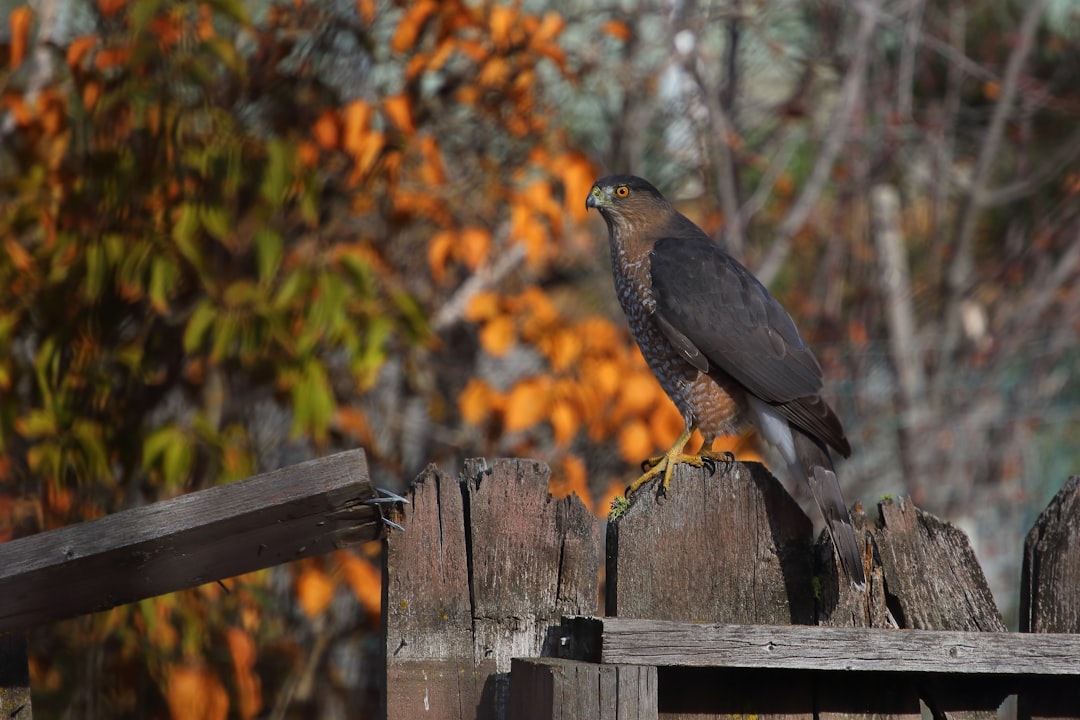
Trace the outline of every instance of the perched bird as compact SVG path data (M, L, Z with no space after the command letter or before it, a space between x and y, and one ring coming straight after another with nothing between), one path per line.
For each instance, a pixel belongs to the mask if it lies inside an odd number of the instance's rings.
M666 454L646 461L647 471L626 489L628 497L652 479L662 475L662 493L667 491L674 465L683 461L697 466L725 459L725 454L711 451L716 436L737 433L750 423L779 451L797 482L808 485L822 513L847 575L858 585L864 581L861 557L829 452L830 447L847 458L852 452L839 420L822 396L822 368L799 334L789 314L752 273L711 240L700 228L679 212L645 179L628 175L612 175L594 182L585 205L598 210L608 226L615 288L633 336L654 375L684 417L685 429ZM705 441L697 455L683 452L694 429L699 429Z

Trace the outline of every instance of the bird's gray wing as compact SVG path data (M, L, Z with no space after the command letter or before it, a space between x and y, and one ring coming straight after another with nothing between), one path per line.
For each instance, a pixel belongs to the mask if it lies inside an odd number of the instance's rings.
M836 416L820 396L823 385L820 365L799 334L789 314L747 269L706 237L661 237L649 253L652 288L656 303L655 318L661 330L689 361L702 370L701 356L745 387L749 392L776 407L785 418L847 456L851 450Z

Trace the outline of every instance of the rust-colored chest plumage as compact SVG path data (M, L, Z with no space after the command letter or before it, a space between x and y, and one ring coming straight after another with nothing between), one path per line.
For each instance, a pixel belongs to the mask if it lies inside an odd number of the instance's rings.
M708 442L717 435L737 433L744 421L742 409L745 402L742 388L729 377L714 367L708 374L701 372L687 361L662 331L654 316L656 305L649 269L649 252L653 242L640 240L653 235L631 229L612 228L609 235L614 284L617 296L626 315L631 332L653 374L679 410L688 426L699 428Z

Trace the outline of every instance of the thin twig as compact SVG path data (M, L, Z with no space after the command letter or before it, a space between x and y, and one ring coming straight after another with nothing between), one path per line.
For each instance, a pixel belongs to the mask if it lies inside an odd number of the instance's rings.
M945 331L942 348L942 359L947 365L959 341L961 327L959 307L968 291L974 269L973 246L977 221L986 185L1000 149L1006 123L1012 111L1022 69L1032 49L1035 31L1048 0L1032 0L1025 9L1015 46L1008 59L999 97L996 103L978 156L969 187L963 198L953 239L954 259L949 268L946 281ZM935 382L936 390L941 390L950 373L944 372L938 375Z
M883 0L871 0L857 4L861 14L860 22L856 35L854 55L843 83L840 100L830 122L830 126L809 177L796 201L778 230L777 236L757 271L757 275L763 284L768 285L772 282L789 253L793 236L802 228L820 197L841 149L851 129L852 119L861 96L872 39Z

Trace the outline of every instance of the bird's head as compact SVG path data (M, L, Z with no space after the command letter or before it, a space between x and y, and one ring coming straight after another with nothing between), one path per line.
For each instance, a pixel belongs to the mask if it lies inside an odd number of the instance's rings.
M645 179L630 175L612 175L601 178L594 183L586 200L586 208L596 208L605 220L612 231L625 229L655 220L658 216L665 216L670 206L657 189Z

